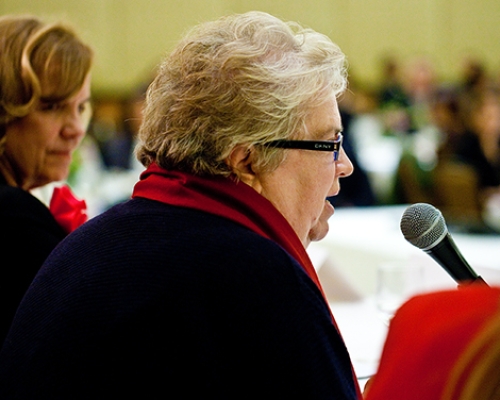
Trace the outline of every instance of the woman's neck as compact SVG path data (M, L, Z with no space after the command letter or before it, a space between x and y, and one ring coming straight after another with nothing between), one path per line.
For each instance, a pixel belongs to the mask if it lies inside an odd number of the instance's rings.
M18 187L25 190L29 190L28 189L24 187L21 183L16 180L16 175L10 163L6 160L5 155L4 157L0 157L0 173L3 177L7 185L15 187Z

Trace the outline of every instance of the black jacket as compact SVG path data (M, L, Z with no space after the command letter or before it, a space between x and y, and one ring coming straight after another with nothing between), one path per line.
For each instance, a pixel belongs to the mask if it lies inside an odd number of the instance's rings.
M3 340L19 303L26 290L45 259L54 248L66 235L65 231L60 227L46 206L38 199L28 192L21 189L9 186L2 182L4 178L0 177L0 253L2 257L0 264L0 344Z

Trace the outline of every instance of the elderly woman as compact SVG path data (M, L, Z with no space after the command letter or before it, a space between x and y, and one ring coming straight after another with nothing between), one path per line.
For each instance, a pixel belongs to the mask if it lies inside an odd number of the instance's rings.
M31 194L32 190L51 183L64 180L68 175L73 152L84 137L90 114L90 71L93 55L92 50L78 38L72 30L60 24L47 24L32 16L5 16L0 19L0 251L3 258L0 278L0 344L6 334L19 302L44 260L57 244L77 225L85 220L86 214L80 213L74 218L64 218L71 214L71 208L67 208L62 219L54 210L61 204L60 197L54 198L51 213L48 207Z
M147 167L134 189L132 199L97 216L70 235L49 257L24 299L0 356L0 398L14 392L24 398L165 398L169 397L230 399L249 398L360 399L348 352L338 331L305 248L312 241L325 237L333 208L325 199L340 191L339 178L352 174L352 164L342 149L342 126L336 99L346 89L346 69L344 53L324 35L255 11L204 23L193 29L164 61L148 91L143 122L139 133L138 158Z

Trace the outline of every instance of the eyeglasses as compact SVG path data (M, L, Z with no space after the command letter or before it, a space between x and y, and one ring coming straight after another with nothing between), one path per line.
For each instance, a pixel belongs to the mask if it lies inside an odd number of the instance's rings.
M296 149L307 150L320 151L333 152L334 161L338 161L340 150L343 140L343 135L339 132L336 139L332 141L324 141L302 140L278 140L267 142L262 145L275 148L290 149Z

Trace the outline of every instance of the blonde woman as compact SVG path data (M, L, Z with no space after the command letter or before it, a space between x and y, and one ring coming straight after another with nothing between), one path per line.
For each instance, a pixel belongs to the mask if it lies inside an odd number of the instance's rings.
M91 48L82 42L70 28L60 24L49 24L30 16L2 16L0 20L0 249L3 259L0 274L0 344L6 334L19 302L44 260L57 244L77 225L85 220L85 214L77 207L73 217L68 207L62 219L53 215L47 207L31 194L32 190L51 183L64 180L68 175L73 153L83 138L90 115L90 72L93 56ZM64 204L54 198L53 208ZM82 206L81 202L76 201L75 206Z

